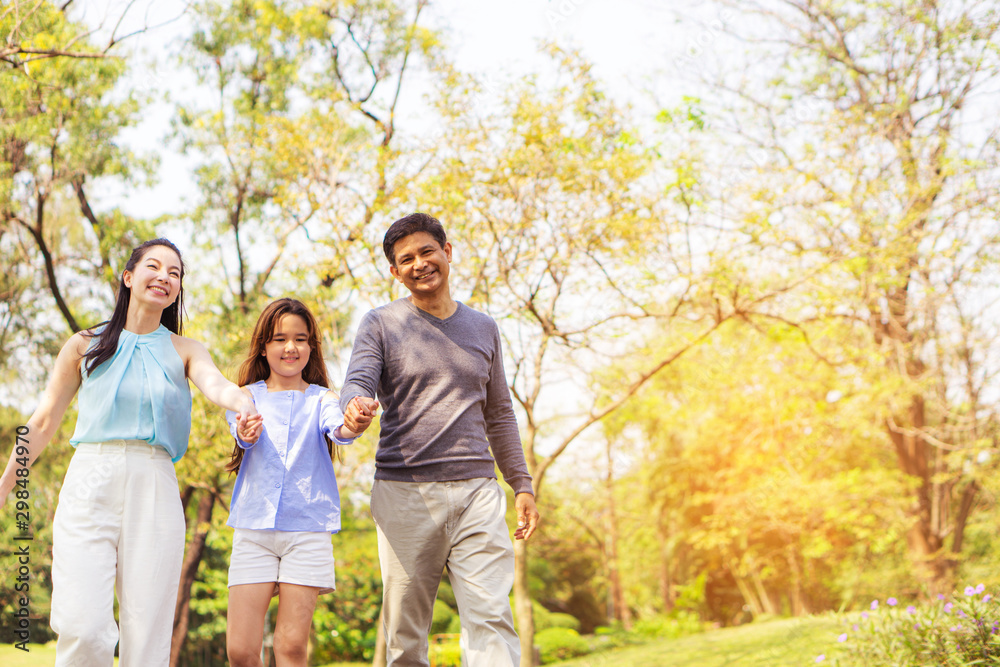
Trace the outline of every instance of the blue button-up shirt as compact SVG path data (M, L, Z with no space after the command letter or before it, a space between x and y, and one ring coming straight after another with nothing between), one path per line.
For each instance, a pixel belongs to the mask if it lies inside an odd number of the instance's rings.
M312 384L304 391L268 391L265 381L248 386L257 410L263 417L263 431L255 444L236 441L245 450L233 492L228 525L237 528L287 531L338 532L341 526L339 493L331 459L324 436L329 436L335 444L349 444L353 441L335 438L336 429L344 423L338 400L322 400L328 389ZM232 435L236 439L236 413L227 410L226 416Z

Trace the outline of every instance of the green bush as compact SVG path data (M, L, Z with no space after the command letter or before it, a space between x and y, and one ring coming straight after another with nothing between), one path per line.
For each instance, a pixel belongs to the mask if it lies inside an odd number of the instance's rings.
M461 667L461 650L459 642L455 639L440 643L432 643L429 647L429 655L430 663L436 667Z
M447 632L450 624L453 618L456 614L446 603L437 598L434 603L431 630L431 634L437 634Z
M872 601L870 609L849 621L849 629L837 638L843 652L836 659L836 664L848 666L880 667L884 666L903 667L927 665L946 667L1000 664L1000 603L980 585L967 587L963 594L957 594L950 600L941 595L933 603L901 605L895 597L888 598L883 605L879 600ZM825 661L825 654L820 654L816 662Z
M580 620L570 614L555 612L551 612L536 601L532 601L533 616L536 632L540 632L552 628L569 628L579 632L580 628ZM518 620L515 612L514 619L516 628Z
M641 637L647 639L666 638L670 639L702 632L704 628L700 618L693 612L681 610L668 616L662 615L656 615L642 618L636 621L633 627L632 632Z
M459 615L455 614L450 620L449 624L445 632L449 634L461 634L461 620Z
M575 630L568 628L550 628L536 633L535 638L535 644L539 647L542 664L547 664L590 653L590 647L587 641L580 636Z
M579 633L580 627L580 620L570 614L553 612L549 614L548 623L550 628L569 628Z

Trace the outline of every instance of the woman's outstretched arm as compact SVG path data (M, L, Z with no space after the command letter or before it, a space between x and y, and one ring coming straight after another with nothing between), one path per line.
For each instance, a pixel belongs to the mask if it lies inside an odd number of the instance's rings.
M70 403L81 385L81 363L89 341L82 333L76 333L67 342L60 351L38 406L26 424L27 432L19 435L15 443L9 460L0 480L0 508L5 504L8 495L16 484L19 469L30 467L50 441L61 422Z

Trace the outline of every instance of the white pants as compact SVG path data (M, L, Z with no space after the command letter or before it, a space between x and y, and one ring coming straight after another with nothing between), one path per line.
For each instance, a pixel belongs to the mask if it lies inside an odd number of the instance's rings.
M514 557L512 543L505 520L506 498L496 480L487 478L456 481L411 483L375 480L370 505L377 529L380 565L383 582L383 615L389 667L424 667L428 665L428 635L432 621L433 607L443 570L447 569L459 609L462 632L463 662L471 667L517 667L521 649L514 627L509 597L514 581Z
M66 475L60 495L53 526L53 544L51 626L58 635L56 667L111 667L119 634L113 614L114 593L118 595L121 632L119 667L155 667L168 665L174 616L185 540L185 523L173 464L166 450L138 441L115 441L78 445Z

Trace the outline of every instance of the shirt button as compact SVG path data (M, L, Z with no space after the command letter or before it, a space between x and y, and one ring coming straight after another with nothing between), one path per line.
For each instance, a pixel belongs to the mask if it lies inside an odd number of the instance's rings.
M281 484L280 483L276 483L274 484L275 488L280 488Z
M287 420L283 420L283 424L287 425L288 423L288 421Z

